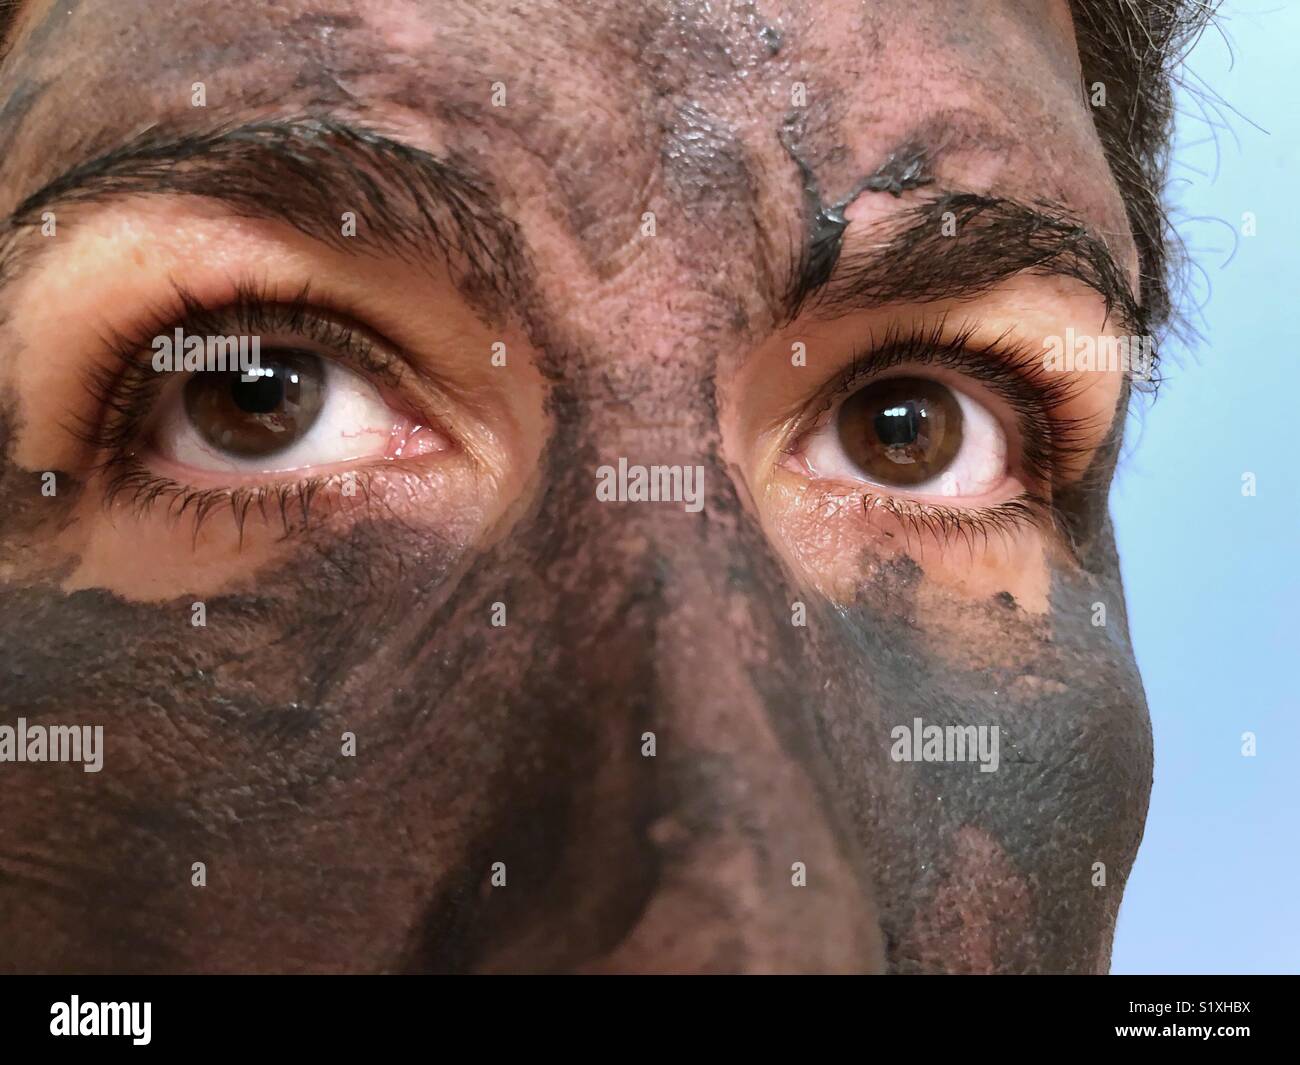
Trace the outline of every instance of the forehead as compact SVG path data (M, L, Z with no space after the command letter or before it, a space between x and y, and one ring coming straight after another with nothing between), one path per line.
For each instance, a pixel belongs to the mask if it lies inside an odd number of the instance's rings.
M923 147L939 187L1065 204L1129 259L1127 226L1082 94L1071 23L1065 0L971 5L931 0L810 4L685 2L584 4L453 3L436 0L306 1L269 5L257 0L40 0L24 12L16 47L0 78L0 142L8 142L5 188L29 191L73 162L109 149L151 125L200 128L257 117L327 113L380 128L434 153L466 161L487 178L538 249L565 262L564 275L594 286L622 274L646 282L684 268L713 277L741 307L783 271L805 225L796 158L814 173L828 203L843 197L903 144ZM636 245L637 222L654 213L661 239L648 262ZM194 106L194 83L203 83L204 105Z

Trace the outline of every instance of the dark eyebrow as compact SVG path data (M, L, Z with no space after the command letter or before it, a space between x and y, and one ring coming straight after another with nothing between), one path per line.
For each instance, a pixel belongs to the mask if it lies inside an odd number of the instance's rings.
M843 226L820 239L834 242L830 248L817 246L817 238L810 234L787 287L784 310L789 321L802 313L832 319L856 310L909 301L925 302L978 296L1009 277L1021 273L1074 278L1097 291L1105 300L1108 317L1114 312L1125 328L1144 333L1144 316L1123 271L1104 242L1064 208L1044 202L1028 204L1009 199L966 193L948 193L925 201L871 227L864 236L851 237L842 256L839 242L844 236Z
M8 49L7 39L16 21L21 0L0 0L0 59L4 56Z
M240 215L286 222L305 234L341 250L386 253L414 263L427 263L432 250L444 260L459 288L478 304L497 310L502 301L521 298L525 273L523 244L516 224L499 210L487 183L457 162L443 160L372 131L328 119L294 118L244 124L202 133L169 133L154 127L113 150L72 167L24 199L0 226L0 283L13 273L22 231L41 225L44 212L80 204L101 203L128 196L197 196L219 201ZM356 213L356 236L343 235L343 213Z

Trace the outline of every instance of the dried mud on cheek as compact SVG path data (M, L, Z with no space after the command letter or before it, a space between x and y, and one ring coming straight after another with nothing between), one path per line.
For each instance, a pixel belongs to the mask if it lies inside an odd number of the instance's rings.
M827 680L814 704L823 747L873 864L892 966L901 971L931 971L945 955L954 970L983 966L1009 971L1037 968L1088 972L1104 966L1118 903L1141 836L1151 778L1151 738L1142 689L1120 619L1109 629L1092 626L1092 602L1118 593L1117 580L1054 572L1051 614L1045 619L1026 614L1005 596L959 608L946 634L917 627L915 602L925 571L905 558L879 568L853 608L822 608L812 621L808 671ZM924 724L998 726L1001 764L995 772L981 773L977 764L895 762L890 758L892 728ZM1014 899L1022 934L1012 939L989 931L953 951L955 930L981 921L959 900L974 894ZM1092 886L1094 862L1106 863L1107 887Z

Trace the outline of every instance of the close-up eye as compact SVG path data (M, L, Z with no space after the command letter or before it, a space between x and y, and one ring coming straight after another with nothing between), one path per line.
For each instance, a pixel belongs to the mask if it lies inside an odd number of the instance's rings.
M155 311L145 329L114 337L111 364L91 372L87 380L90 401L100 413L86 419L80 436L97 453L107 474L106 499L132 498L141 509L159 499L175 514L191 509L199 522L216 506L229 507L237 517L269 497L308 503L326 483L353 469L370 474L377 466L461 452L444 423L443 401L412 372L404 350L355 319L321 305L304 290L284 300L270 286L240 284L231 302L209 308L178 285L177 305Z
M888 489L904 489L915 495L974 498L985 497L1000 486L1007 476L1007 436L994 415L984 405L961 390L934 379L906 374L870 380L835 405L825 420L804 441L801 459L813 477L837 480L864 481Z
M413 415L399 410L372 382L324 355L308 350L286 346L269 350L247 374L239 369L193 373L161 391L154 426L145 439L155 455L186 470L247 476L313 469L373 458L414 457L447 448L447 439Z

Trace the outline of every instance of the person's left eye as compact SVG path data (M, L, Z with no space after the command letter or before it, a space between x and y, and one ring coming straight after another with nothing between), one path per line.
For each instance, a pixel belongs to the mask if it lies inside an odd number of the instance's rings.
M201 481L204 475L262 476L328 468L374 458L410 458L448 448L448 441L434 429L393 407L375 384L325 355L287 345L263 352L259 367L246 374L238 370L196 372L170 386L161 394L146 445L154 457Z
M932 378L905 371L869 381L836 404L822 423L803 439L795 456L814 478L865 483L912 497L941 497L946 499L985 500L1008 480L1008 438L998 419L985 405L957 387Z

